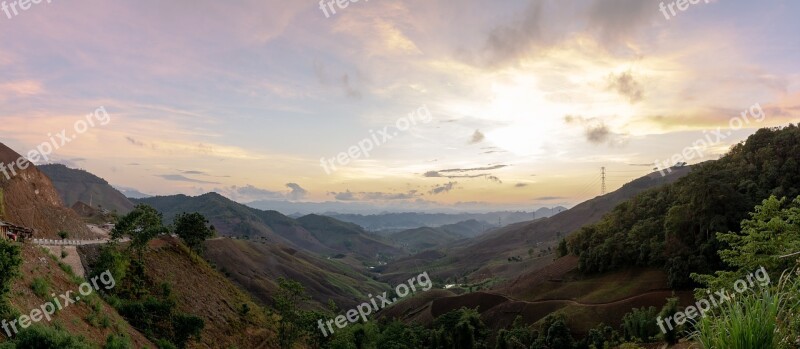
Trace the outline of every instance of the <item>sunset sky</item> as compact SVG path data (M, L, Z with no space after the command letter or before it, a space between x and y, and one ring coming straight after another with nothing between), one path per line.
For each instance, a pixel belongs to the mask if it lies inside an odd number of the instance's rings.
M714 159L758 128L796 123L800 112L800 1L701 1L667 20L659 9L660 1L638 0L521 1L361 0L327 18L316 1L242 1L172 0L114 1L52 0L0 17L0 141L24 154L64 129L74 135L73 124L103 105L112 119L87 131L53 153L52 160L95 173L115 185L157 195L218 192L242 203L256 200L333 201L368 204L379 208L430 209L440 207L530 208L578 203L600 194L600 167L607 167L609 191L652 171L654 160L667 160L720 126L727 136L729 121L758 103L766 115L761 123L756 120L702 151L706 155L688 163ZM422 107L430 111L431 120L413 125L363 156L326 174L319 159L331 159Z

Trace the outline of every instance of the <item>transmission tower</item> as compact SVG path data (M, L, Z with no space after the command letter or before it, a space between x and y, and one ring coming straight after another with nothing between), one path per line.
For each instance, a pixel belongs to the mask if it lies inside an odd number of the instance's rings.
M601 195L604 195L606 192L606 184L605 179L606 181L605 171L605 167L602 167L601 170L602 181L601 182Z

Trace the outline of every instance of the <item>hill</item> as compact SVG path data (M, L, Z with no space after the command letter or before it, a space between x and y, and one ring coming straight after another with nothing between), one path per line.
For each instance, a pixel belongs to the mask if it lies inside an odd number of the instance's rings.
M28 314L30 310L40 308L44 302L51 300L50 293L61 295L69 291L74 295L78 292L79 286L84 280L75 277L67 267L60 263L56 256L51 255L45 250L32 245L22 245L22 262L20 277L14 280L9 297L13 306L22 314ZM43 321L39 323L44 326L60 328L72 334L80 334L87 342L100 347L105 344L107 337L112 334L128 336L135 347L155 347L144 335L134 328L121 317L114 308L109 305L99 296L92 294L84 299L58 311L52 317L52 322ZM5 336L0 336L0 341L5 340ZM35 291L33 284L38 285Z
M329 216L343 221L355 223L371 231L378 231L387 230L393 232L427 226L432 227L459 223L464 221L475 220L497 227L498 222L504 225L527 221L534 219L534 214L530 212L521 212L503 211L501 212L479 213L459 213L455 214L445 213L418 213L414 212L402 213L389 213L368 215L325 213ZM552 208L540 208L535 213L536 218L549 217L567 209L561 206Z
M474 281L493 279L500 281L512 279L524 273L546 266L552 260L552 256L547 257L555 248L559 239L568 235L584 225L595 223L619 204L641 192L673 182L686 175L691 171L691 167L675 168L671 173L663 177L658 173L653 173L626 184L616 191L589 200L551 217L513 224L488 232L473 239L462 241L444 250L437 256L428 253L425 258L408 257L391 263L380 270L383 274L383 280L390 282L404 279L422 269L430 270L433 275L444 280L467 276ZM413 260L417 267L408 271L408 260Z
M339 254L351 254L366 262L384 258L378 254L393 255L402 252L396 248L377 240L375 236L369 236L361 227L320 216L307 216L302 221L293 219L275 211L262 211L235 202L216 193L209 193L195 197L181 195L153 197L135 200L135 202L150 205L164 214L165 221L170 222L177 214L185 212L198 212L206 216L222 236L257 239L313 252L322 255L333 256Z
M91 233L77 214L64 206L57 191L48 177L34 165L30 165L20 171L18 166L14 167L17 174L12 176L11 170L8 177L0 173L0 219L19 225L37 230L34 236L42 238L58 238L57 232L64 230L68 232L72 238L95 238L96 234ZM0 142L0 163L5 164L15 163L22 157L17 153Z
M139 288L154 295L168 294L169 304L173 304L177 311L199 317L205 322L199 340L190 342L189 348L265 348L274 347L275 335L275 325L272 319L267 316L248 294L239 289L222 274L175 239L167 236L151 241L143 259L143 269L146 276L146 280L136 280ZM99 254L98 245L83 246L79 249L90 270L95 266ZM118 287L125 285L130 281L120 280ZM142 316L146 318L152 316L147 310ZM245 308L252 311L243 312Z
M76 169L72 169L60 164L39 165L39 169L47 175L51 180L65 205L71 206L78 202L83 202L91 205L90 206L117 212L120 214L125 214L131 211L134 205L127 197L110 185L107 181L84 170Z
M630 266L650 266L663 269L669 276L670 284L675 287L688 287L692 285L689 275L693 272L708 274L724 269L718 254L721 244L717 239L716 232L739 231L740 223L756 205L771 195L793 199L800 194L800 162L797 155L800 150L800 128L792 125L782 128L760 129L744 142L736 145L722 158L697 165L691 173L673 184L647 191L618 206L598 223L586 226L569 239L570 252L580 256L580 269L587 273L608 271Z
M444 247L454 242L465 238L465 236L440 228L423 227L419 228L406 230L389 235L389 238L412 252L418 252L429 249Z
M327 259L320 258L310 253L279 245L268 243L224 238L211 240L205 243L205 257L215 265L227 276L243 289L264 304L270 304L273 296L278 288L277 280L281 277L297 281L304 285L314 303L311 307L321 309L325 307L329 299L343 308L348 308L359 304L370 294L378 294L389 286L372 280L366 273L366 268L362 267L361 271L350 267L349 263L335 258Z

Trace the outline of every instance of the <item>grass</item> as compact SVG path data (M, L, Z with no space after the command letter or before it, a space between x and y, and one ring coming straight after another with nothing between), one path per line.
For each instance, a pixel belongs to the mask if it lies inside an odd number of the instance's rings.
M696 324L696 331L692 336L704 349L736 349L769 348L781 349L796 348L796 341L798 337L798 320L796 315L800 307L800 278L791 276L795 273L785 273L778 285L772 288L766 288L749 293L740 295L722 305L714 315L700 319Z
M43 278L37 278L34 278L31 284L31 289L35 295L41 298L45 298L49 294L50 286L49 282Z

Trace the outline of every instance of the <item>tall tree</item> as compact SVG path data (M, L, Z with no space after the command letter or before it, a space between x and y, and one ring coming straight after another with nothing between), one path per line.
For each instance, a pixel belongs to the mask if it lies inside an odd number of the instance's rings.
M131 248L137 251L141 259L149 241L157 236L167 234L169 230L163 225L162 218L162 214L153 207L141 204L136 206L132 212L120 219L119 223L116 224L111 234L112 239L117 240L123 237L127 236L131 238Z
M197 252L202 252L203 246L203 242L207 239L215 236L215 232L213 226L209 226L209 221L201 214L196 212L194 213L183 213L176 216L175 221L175 232L184 242L188 247Z

